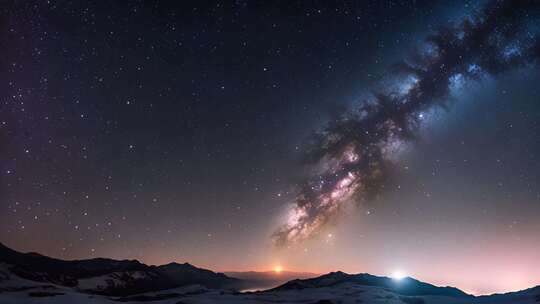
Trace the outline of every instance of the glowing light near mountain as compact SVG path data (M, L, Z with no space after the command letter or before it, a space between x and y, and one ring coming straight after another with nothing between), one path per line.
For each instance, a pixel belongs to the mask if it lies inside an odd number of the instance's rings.
M401 280L407 276L405 273L399 270L397 270L392 273L391 278L395 280Z

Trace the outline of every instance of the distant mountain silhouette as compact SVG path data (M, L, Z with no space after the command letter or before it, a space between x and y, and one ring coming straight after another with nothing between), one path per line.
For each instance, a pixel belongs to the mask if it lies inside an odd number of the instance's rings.
M281 271L280 272L272 271L253 271L235 272L229 271L231 272L225 272L226 276L237 278L242 280L245 288L250 289L255 289L259 290L272 288L285 283L292 280L297 279L301 279L312 278L320 275L318 274L303 272Z
M344 283L352 283L360 285L380 287L401 295L427 295L438 296L461 297L473 297L454 287L440 287L419 281L409 277L397 280L386 277L381 277L368 274L349 274L339 271L323 275L316 278L290 281L282 285L270 290L271 291L296 290L310 288L329 287Z
M187 285L199 284L209 288L224 288L235 287L241 283L240 279L230 278L221 273L216 273L209 270L198 268L189 264L179 264L175 263L159 266L149 266L134 260L117 260L101 258L68 261L51 258L35 253L21 253L7 247L0 243L0 263L7 263L11 272L22 278L34 281L51 283L64 286L73 287L85 292L108 295L127 295L144 292L162 290Z

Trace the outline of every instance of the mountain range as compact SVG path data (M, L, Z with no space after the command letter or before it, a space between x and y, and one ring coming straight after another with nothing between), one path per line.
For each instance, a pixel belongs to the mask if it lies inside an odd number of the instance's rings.
M182 264L174 263L158 266L150 266L135 260L118 260L99 258L84 260L65 261L48 257L35 253L20 253L0 244L0 263L7 265L10 272L21 278L37 282L49 283L62 286L75 288L79 291L111 296L122 296L157 290L163 290L181 286L198 284L211 288L232 288L239 287L242 281L238 279L228 277L223 274L196 267L187 263Z
M250 291L270 289L288 282L292 280L313 278L319 276L318 274L307 272L279 271L246 271L242 272L236 271L231 271L227 272L224 272L227 276L243 280L243 285L247 288L243 288L244 291L248 290Z
M148 303L177 304L200 303L307 303L329 304L344 303L453 304L540 304L540 286L522 291L506 294L476 297L453 287L440 287L407 277L400 280L366 274L349 274L337 271L311 278L315 274L288 272L235 272L219 273L196 267L187 263L182 264L174 263L158 266L147 265L134 260L117 260L101 258L69 261L51 258L35 253L21 253L0 244L0 304L47 303L55 304L80 303ZM244 291L259 289L262 285L266 285L265 290L255 291ZM286 280L283 284L275 286Z

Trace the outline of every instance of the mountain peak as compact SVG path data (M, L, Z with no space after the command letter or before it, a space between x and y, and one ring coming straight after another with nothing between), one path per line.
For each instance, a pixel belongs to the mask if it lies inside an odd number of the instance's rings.
M190 268L197 269L199 268L187 262L181 263L176 262L172 262L167 264L157 266L155 267L162 268Z
M440 287L419 281L413 278L408 277L398 281L387 277L381 277L365 273L357 274L348 274L341 271L336 271L315 278L302 280L293 280L271 290L276 290L301 289L310 288L329 287L345 283L355 284L369 286L381 287L403 295L436 295L458 297L468 297L471 296L458 289L453 287Z
M87 292L111 295L127 295L141 292L162 290L187 285L200 285L210 288L232 287L240 281L229 277L223 274L196 267L188 263L179 264L175 262L160 266L149 266L136 260L117 260L105 258L96 258L80 260L61 260L52 258L36 253L20 253L0 244L0 263L10 264L10 271L23 278L34 281L47 282L65 286L81 288ZM103 282L98 286L93 286L97 282Z

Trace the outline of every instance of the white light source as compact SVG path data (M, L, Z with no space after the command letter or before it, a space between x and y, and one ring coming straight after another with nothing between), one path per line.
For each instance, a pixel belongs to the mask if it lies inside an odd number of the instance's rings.
M406 277L406 274L403 272L399 270L397 270L393 272L391 276L392 278L392 279L396 280L400 280Z

